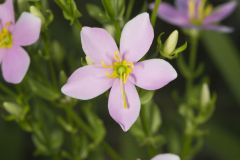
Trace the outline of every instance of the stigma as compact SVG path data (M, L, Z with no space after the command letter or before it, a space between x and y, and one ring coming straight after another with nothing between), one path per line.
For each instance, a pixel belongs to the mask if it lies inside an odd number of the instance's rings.
M5 25L0 32L0 48L11 48L12 46L12 35L9 31L8 28L10 25L10 23L6 23Z
M107 73L106 76L109 78L114 78L112 79L118 78L124 82L124 84L126 83L128 78L132 71L134 67L134 64L131 62L129 62L125 60L121 60L121 58L119 56L119 52L117 51L115 52L114 53L114 60L115 60L112 65L106 65L103 61L102 63L102 67L105 68L112 68L113 70L111 74Z

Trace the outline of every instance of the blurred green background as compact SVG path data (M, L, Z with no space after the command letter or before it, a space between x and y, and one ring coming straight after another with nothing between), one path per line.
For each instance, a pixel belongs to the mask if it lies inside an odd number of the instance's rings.
M198 51L198 61L206 64L205 72L210 78L210 83L211 89L217 93L218 97L216 110L212 118L204 127L208 130L208 134L205 139L205 144L202 150L194 160L236 160L240 159L240 75L240 9L238 5L237 11L223 22L224 25L232 26L235 30L232 34L227 34L208 32L203 33ZM31 140L31 135L24 132L13 122L6 122L0 118L0 160L46 160L49 158L43 157L34 157L34 146ZM103 96L96 99L99 115L104 121L108 132L106 137L111 144L127 159L132 159L138 155L143 155L141 147L135 147L137 143L130 134L123 133L118 125L112 120L108 114L107 107L107 99ZM68 56L77 57L79 61L75 68L80 65L80 57L83 57L84 55L81 49L79 34L75 33L69 23L63 18L61 10L50 0L49 0L55 16L54 22L51 26L51 37L60 41L67 51ZM171 123L177 123L177 118L174 116L178 113L176 104L172 104L172 100L169 92L176 89L182 90L183 79L180 75L177 80L166 87L158 91L155 97L156 101L159 105L163 119L163 127L171 126ZM86 9L87 2L101 5L101 0L76 0L78 7L82 14L80 21L83 25L102 27L99 23L90 17ZM156 36L161 32L169 33L176 28L158 19L155 29ZM134 13L131 17L137 15L140 11L144 0L137 0L134 9ZM226 0L208 0L213 4L217 5L228 1ZM181 41L185 40L183 33L181 33ZM176 66L174 61L170 62Z

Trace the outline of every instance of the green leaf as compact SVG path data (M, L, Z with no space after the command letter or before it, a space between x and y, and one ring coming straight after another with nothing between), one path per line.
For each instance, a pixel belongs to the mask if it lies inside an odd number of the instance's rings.
M139 118L130 131L137 139L142 145L160 145L163 143L157 143L163 140L163 138L162 136L157 134L161 126L162 121L161 119L161 115L158 107L155 103L151 102L150 102L147 104L142 106L141 111L141 119Z
M125 0L102 0L102 3L107 14L110 18L110 19L114 21L116 20L123 19L123 16L125 12Z
M150 91L140 90L139 94L140 93L141 100L141 104L143 105L148 103L152 100L154 95L154 91Z
M4 102L3 105L3 107L6 111L7 112L10 114L4 118L6 118L6 120L14 120L20 123L22 120L23 122L25 118L30 109L29 106L21 106L15 103L11 102Z
M217 159L222 160L227 160L236 159L236 157L240 157L240 143L239 135L236 133L230 131L226 126L224 128L221 124L217 125L216 124L211 126L210 127L210 133L207 137L207 140L206 140L208 143L207 151L209 151L215 154L216 155L218 155Z
M76 4L74 0L55 0L55 2L62 10L63 14L65 18L65 19L69 20L72 25L80 16L81 18L81 14L80 12L77 8Z
M37 81L29 78L28 80L29 86L30 87L32 92L38 96L44 99L52 101L53 100L55 100L59 98L60 96L60 94L51 87L48 85L44 83L44 84Z
M103 140L105 136L106 133L104 125L102 121L97 117L98 116L93 113L95 112L92 112L89 106L87 106L83 108L83 112L84 112L88 122L88 126L90 126L91 127L94 139L94 141L91 145L90 147L93 149L94 148L100 144Z
M240 62L239 53L233 42L229 37L229 36L218 33L212 32L207 32L203 34L202 35L202 41L206 48L210 57L218 69L222 76L225 81L235 96L235 97L239 104L240 104L240 84L239 86L240 80Z
M110 23L109 22L109 18L108 18L103 10L97 6L93 4L87 4L86 6L87 12L88 10L89 15L102 24Z
M115 14L114 9L112 5L112 1L111 3L112 0L102 0L102 3L106 12L111 19L114 20L115 20Z
M174 50L174 54L178 55L179 54L186 50L188 45L188 44L186 41L183 45Z

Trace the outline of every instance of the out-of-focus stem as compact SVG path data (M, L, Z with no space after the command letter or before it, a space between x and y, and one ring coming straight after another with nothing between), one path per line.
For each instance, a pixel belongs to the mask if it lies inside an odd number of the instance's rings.
M183 144L183 147L181 152L181 156L182 160L189 160L190 158L190 151L192 146L192 142L193 138L192 135L188 134L185 133Z
M198 41L199 35L198 31L192 30L194 31L191 31L189 35L190 35L190 39L191 47L189 58L189 71L190 71L192 76L187 78L186 81L186 101L190 95L191 97L191 92L193 88L193 83L195 78L196 77L192 75L195 73L195 72L197 56ZM181 156L182 160L189 160L191 157L191 150L193 139L193 137L191 133L185 132L184 135L183 143L183 147L181 152Z
M66 112L68 112L69 116L70 117L74 120L79 127L80 128L92 139L96 138L95 137L95 136L92 131L85 123L76 113L75 111L74 113L73 107L72 107L67 108L66 106ZM108 155L110 156L112 160L121 160L120 156L115 151L107 142L103 142L103 146Z
M50 48L49 49L50 44L48 34L49 33L45 31L43 34L43 39L45 51L46 55L49 57L48 61L50 73L51 79L54 86L57 87L57 81L55 73L54 64L53 66L52 58L49 52Z
M130 17L132 12L133 6L136 0L129 0L128 7L126 13L126 18L125 16L126 21L128 21Z
M157 16L158 8L160 4L161 0L156 0L154 4L154 8L151 15L151 22L154 28L156 22Z
M198 46L198 42L199 38L198 35L198 31L192 31L190 34L191 52L190 50L189 61L189 68L190 72L194 74L196 66L197 50ZM187 80L186 88L187 94L189 97L189 93L191 89L193 84L194 76L190 77Z
M111 158L113 160L122 160L116 152L114 149L113 151L113 149L108 143L104 142L103 145L104 148L107 153Z
M140 113L140 118L143 130L146 136L149 136L149 132L146 122L146 114L145 116L146 112L145 109L147 107L143 106Z

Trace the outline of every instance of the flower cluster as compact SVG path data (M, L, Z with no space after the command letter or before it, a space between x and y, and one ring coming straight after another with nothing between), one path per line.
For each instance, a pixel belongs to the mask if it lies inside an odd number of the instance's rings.
M65 95L82 100L88 100L96 97L105 92L111 88L108 104L109 113L114 120L121 126L124 131L128 131L138 117L140 112L140 99L137 90L135 86L148 90L156 90L161 88L166 85L177 77L176 71L169 63L162 59L152 59L139 62L149 50L154 38L154 31L148 13L142 13L131 20L125 25L122 31L119 48L112 37L106 30L99 28L83 27L80 36L83 49L91 64L79 68L71 75L66 84L62 87L62 91ZM30 45L36 42L39 38L41 27L41 19L29 13L25 12L20 16L19 20L15 23L13 0L6 0L4 4L0 5L0 60L3 76L7 82L16 84L22 81L28 69L30 63L30 59L27 53L22 47ZM235 1L225 4L214 10L207 4L206 0L176 0L177 7L176 9L164 2L159 6L159 16L163 19L171 23L185 28L204 29L208 29L222 31L231 31L230 28L215 24L230 14L234 9L236 5ZM162 54L171 58L178 54L179 50L185 49L185 46L176 49L178 33L176 30L166 42L162 50ZM152 9L154 4L151 4Z

